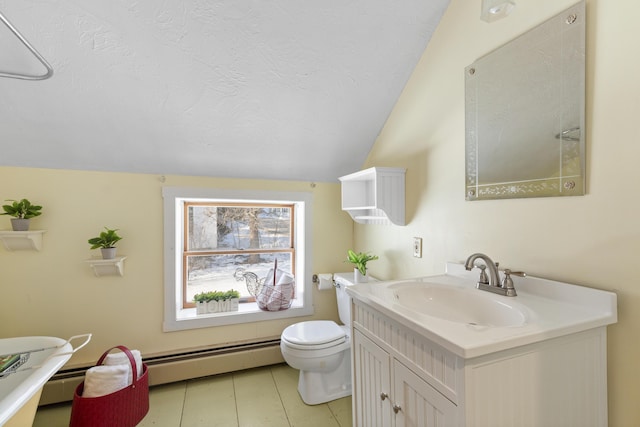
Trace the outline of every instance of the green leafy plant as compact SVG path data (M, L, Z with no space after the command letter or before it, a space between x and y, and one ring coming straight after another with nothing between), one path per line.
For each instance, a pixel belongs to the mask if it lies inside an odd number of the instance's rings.
M88 243L91 245L91 249L104 248L110 248L115 247L115 244L123 238L117 234L118 229L110 229L106 227L105 228L106 231L101 232L99 236L92 238L88 239Z
M232 289L226 292L220 291L216 291L202 292L194 295L193 301L196 302L222 301L234 298L239 298L241 294L237 291Z
M226 292L225 293L225 300L227 299L240 298L240 292L232 289Z
M208 299L210 292L203 292L194 295L194 302L199 303L205 303L207 302L211 300L209 299Z
M11 199L7 199L6 201L14 202L10 205L3 205L2 207L5 212L1 215L9 215L16 218L23 219L29 219L41 215L42 206L34 205L27 199L22 199L19 201Z
M373 255L369 255L371 254L361 252L357 253L352 250L348 250L348 259L344 262L349 262L353 264L359 271L363 276L366 275L367 268L366 266L369 261L377 260L379 256Z

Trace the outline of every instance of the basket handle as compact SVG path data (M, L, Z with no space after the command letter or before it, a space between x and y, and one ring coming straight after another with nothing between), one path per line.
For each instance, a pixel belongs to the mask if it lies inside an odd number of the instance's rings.
M98 360L96 365L101 365L108 354L114 349L118 349L125 353L129 360L132 368L132 383L135 388L135 384L138 378L137 371L137 365L135 361L134 357L130 350L126 347L122 345L118 345L111 348L104 352L102 356Z
M276 283L277 273L277 258L275 258L274 263L273 281L273 285L275 288Z

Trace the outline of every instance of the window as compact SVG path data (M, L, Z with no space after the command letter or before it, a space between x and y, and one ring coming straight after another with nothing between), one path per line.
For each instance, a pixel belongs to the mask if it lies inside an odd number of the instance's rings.
M311 193L286 193L262 191L237 191L165 187L163 191L165 218L165 315L164 330L168 331L307 315L312 314L310 279L310 229ZM252 272L262 279L277 259L277 267L295 276L295 293L291 309L274 312L266 312L259 309L242 276L242 272ZM239 291L241 296L239 311L197 315L193 298L199 292L226 291L231 289Z
M185 200L183 220L185 229L182 256L183 279L182 284L182 308L194 308L193 298L196 293L211 291L225 291L237 288L241 296L240 303L254 302L255 298L250 294L245 280L236 278L236 273L246 271L255 273L259 277L264 277L277 259L278 268L295 275L295 231L293 227L294 213L294 205L289 203L231 203L219 200L208 202L196 202Z

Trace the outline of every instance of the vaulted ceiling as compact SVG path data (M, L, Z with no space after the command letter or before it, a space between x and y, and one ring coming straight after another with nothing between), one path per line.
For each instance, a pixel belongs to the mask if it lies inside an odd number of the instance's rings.
M55 0L0 0L0 11L55 69L52 77L38 82L0 77L0 165L91 170L245 178L328 181L360 169L450 0L325 0L316 2L289 0ZM8 28L0 22L0 72L43 74L44 68Z

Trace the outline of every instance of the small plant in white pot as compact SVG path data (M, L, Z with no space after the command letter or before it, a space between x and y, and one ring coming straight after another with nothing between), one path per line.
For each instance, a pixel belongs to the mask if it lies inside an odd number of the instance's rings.
M193 299L196 304L196 314L201 314L222 312L229 311L238 311L240 293L233 289L225 292L219 291L202 292L195 295Z
M210 292L204 292L194 295L194 301L196 305L196 314L206 314L208 311L207 305L210 300Z
M117 234L118 229L110 229L105 226L105 231L103 231L96 237L88 239L88 242L91 246L91 250L95 249L100 248L102 253L102 259L111 259L115 258L116 253L116 249L115 244L123 238Z
M239 300L240 296L240 292L232 289L225 292L223 296L223 300L225 303L225 311L239 311Z
M2 207L5 212L1 215L9 215L13 217L11 220L13 231L28 231L31 218L41 215L42 206L34 205L27 199L21 199L20 201L9 199L5 200L13 203L10 205L3 205Z
M347 262L354 264L354 279L355 283L364 283L368 281L367 270L367 263L370 261L377 260L378 256L365 253L361 252L357 253L352 250L348 250L348 255Z

